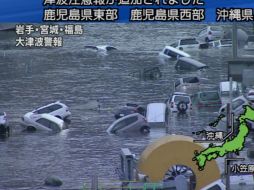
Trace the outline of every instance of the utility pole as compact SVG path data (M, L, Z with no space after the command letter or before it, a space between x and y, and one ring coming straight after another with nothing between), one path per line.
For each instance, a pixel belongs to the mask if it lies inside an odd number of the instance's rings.
M232 77L230 77L230 84L229 99L229 103L227 103L227 123L226 130L227 128L226 132L229 133L229 131L230 131L233 126L232 119L233 121L232 114L232 90L233 86L232 82ZM232 159L233 157L232 153L228 153L230 154L227 154L226 159L228 160L226 164L226 172L227 170L226 179L226 190L230 190L230 172L231 174L230 167L230 161L227 159ZM230 126L231 128L229 128Z
M237 32L238 34L237 29L237 24L235 23L233 23L232 36L233 53L233 59L235 60L238 56L238 39L236 38L238 38L237 34L238 36Z

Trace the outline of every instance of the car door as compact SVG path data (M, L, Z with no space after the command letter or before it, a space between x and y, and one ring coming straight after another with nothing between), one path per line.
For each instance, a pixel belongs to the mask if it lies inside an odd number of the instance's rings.
M48 120L44 118L40 118L35 121L37 125L37 129L49 131L52 131L52 128L51 130L50 125L49 120Z
M49 108L49 106L45 107L44 107L40 109L38 109L33 113L41 114L46 113L50 113L51 111Z
M116 123L115 124L112 129L111 132L111 133L115 133L116 134L121 132L126 125L126 118L123 118L123 119L119 121Z
M51 130L56 132L61 131L61 127L60 129L59 125L52 121L48 120L48 126Z
M139 116L135 115L133 116L132 116L126 119L125 121L126 127L125 126L124 131L129 131L129 132L133 131L137 131L139 130L141 126L138 126L139 123L136 121L138 121L138 117Z

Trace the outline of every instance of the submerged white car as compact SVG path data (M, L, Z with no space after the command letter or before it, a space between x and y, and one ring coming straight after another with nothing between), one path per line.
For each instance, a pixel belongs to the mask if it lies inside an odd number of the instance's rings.
M171 46L165 46L163 50L159 53L159 56L166 58L171 58L186 57L192 57L187 53L185 53L185 52Z
M210 42L209 43L210 45L215 48L228 47L232 47L232 40L230 39L220 39L222 40L218 40Z
M29 112L22 117L22 124L26 130L31 131L38 131L36 130L45 131L51 131L58 132L66 128L64 121L56 117L49 114L43 113L45 114L36 114Z
M172 96L168 99L167 104L168 109L172 112L185 113L190 111L191 109L192 111L192 103L191 98L188 94L180 92L174 92Z
M250 51L254 51L254 35L250 35L248 38L247 43L244 47L244 50Z
M0 112L0 125L7 125L7 114L4 112Z
M46 113L54 116L60 119L65 120L70 119L71 113L69 110L69 107L59 101L52 103L45 106L44 106L32 111L31 113L38 114L42 114Z
M250 89L247 94L247 98L253 105L254 103L254 89Z
M174 43L169 46L171 46L175 48L180 50L191 49L198 49L200 48L200 44L197 40L196 38L183 38L185 39L181 39Z
M242 95L232 100L232 113L234 113L235 118L244 112L243 106L246 105L250 105L250 102ZM226 115L227 113L227 104L223 105L219 110L219 114L223 114ZM226 122L226 118L223 118L222 121Z
M149 127L145 117L142 115L138 113L135 113L122 117L114 122L110 126L107 130L107 133L110 134L124 134L132 132L136 132L134 133L140 132L145 134L150 132L150 127Z

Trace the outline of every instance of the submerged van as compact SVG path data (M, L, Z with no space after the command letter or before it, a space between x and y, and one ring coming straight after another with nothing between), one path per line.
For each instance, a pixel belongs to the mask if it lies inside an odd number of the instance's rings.
M185 53L185 52L178 49L174 47L170 46L165 46L165 47L159 54L159 56L167 58L175 58L175 59L179 57L192 57L187 53Z
M204 70L208 68L209 67L205 64L191 58L187 57L180 57L177 62L175 66L175 69L179 71L193 71Z

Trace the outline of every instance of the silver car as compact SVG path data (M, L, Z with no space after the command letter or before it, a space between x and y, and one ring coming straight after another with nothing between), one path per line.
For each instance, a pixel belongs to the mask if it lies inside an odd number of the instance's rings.
M112 134L121 134L130 132L134 132L149 133L150 131L150 127L149 127L145 117L138 113L134 113L123 117L117 120L107 129L107 133Z
M43 113L45 114L34 114L30 112L29 112L22 117L22 124L26 130L31 131L37 131L35 130L44 131L51 131L58 132L64 129L66 129L66 125L65 125L64 121L56 117L49 114Z

